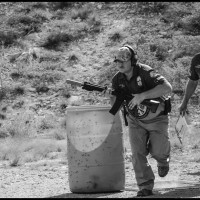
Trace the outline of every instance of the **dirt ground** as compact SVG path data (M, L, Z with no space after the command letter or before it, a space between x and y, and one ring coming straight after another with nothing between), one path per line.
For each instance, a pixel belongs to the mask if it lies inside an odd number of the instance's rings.
M0 198L81 198L135 198L138 190L136 183L134 173L130 159L130 148L127 148L125 163L126 175L125 190L120 192L112 193L82 194L75 194L70 191L68 179L68 171L67 158L65 157L59 159L49 160L43 160L36 162L27 163L23 166L11 167L7 161L0 161ZM171 155L170 170L167 176L163 178L160 178L157 173L156 161L151 158L149 160L156 177L155 182L154 195L150 198L200 198L200 160L195 157L200 152L198 148L187 148L182 151L178 148L176 149L172 149ZM115 30L116 25L121 29L127 30L128 25L132 18L132 15L122 18L124 11L120 6L113 5L99 14L101 21L104 26L105 31L99 34L97 38L89 37L82 41L76 48L78 48L78 52L83 51L84 56L81 57L87 69L83 68L81 65L73 66L70 73L70 68L68 68L68 74L74 74L76 80L83 80L86 73L87 77L91 77L104 65L103 61L110 60L110 58L105 50L105 46L114 46L110 44L108 38L108 32ZM137 23L146 30L146 28L143 19L139 17L134 19L131 26L136 27ZM105 58L104 60L100 62L99 56ZM75 50L73 44L69 50ZM136 31L131 34L137 34L137 28ZM147 26L149 30L151 24ZM199 119L197 116L196 118L199 123ZM99 8L99 13L101 9ZM94 64L96 64L96 69Z
M132 164L130 160L130 149L128 149L125 159L126 178L125 183L125 190L120 192L112 193L82 194L76 194L71 192L69 188L67 159L64 158L55 160L44 160L33 163L27 163L23 166L13 167L9 166L6 161L0 163L0 198L45 198L49 197L56 198L124 198L131 198L136 197L137 189L133 170L132 169ZM200 174L200 166L198 162L191 160L191 155L194 155L199 151L194 149L190 150L187 149L182 151L177 149L172 151L171 157L170 170L168 175L164 178L160 178L157 173L156 161L151 158L148 158L156 177L155 182L154 195L150 198L156 198L160 197L165 198L199 198L200 196L199 180Z

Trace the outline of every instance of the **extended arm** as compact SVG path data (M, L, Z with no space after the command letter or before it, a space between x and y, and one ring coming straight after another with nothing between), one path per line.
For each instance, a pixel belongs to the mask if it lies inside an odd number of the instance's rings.
M189 81L187 83L185 92L182 103L181 104L179 108L180 113L181 115L185 115L186 109L187 111L187 106L188 102L195 90L198 84L198 80L196 81L189 79Z

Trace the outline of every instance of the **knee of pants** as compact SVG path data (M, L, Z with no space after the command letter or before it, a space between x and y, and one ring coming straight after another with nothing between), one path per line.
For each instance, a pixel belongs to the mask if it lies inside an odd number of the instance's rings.
M152 154L154 155L151 154L154 159L158 162L161 163L168 163L170 158L170 155L168 154Z
M150 142L148 149L149 147L150 154L154 157L159 158L157 159L162 158L164 158L169 156L170 155L171 145L169 141L167 142L161 144L163 145L156 145L156 143L152 144Z

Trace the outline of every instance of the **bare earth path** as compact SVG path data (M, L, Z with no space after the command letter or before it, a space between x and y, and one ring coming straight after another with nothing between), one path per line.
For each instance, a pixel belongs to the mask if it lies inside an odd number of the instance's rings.
M48 197L71 198L128 198L135 197L137 192L137 188L131 162L130 161L130 152L127 152L126 161L125 165L126 169L126 180L125 191L122 192L112 193L84 194L74 194L70 192L68 181L68 169L66 160L46 160L34 163L30 163L20 167L9 167L7 162L0 163L0 198L44 198ZM191 157L191 152L176 150L172 155L169 175L164 178L158 177L157 172L156 162L150 158L150 162L155 173L156 178L154 194L151 198L157 197L168 198L174 197L177 198L183 197L196 198L200 197L200 185L199 181L200 177L200 166L198 162L188 162Z

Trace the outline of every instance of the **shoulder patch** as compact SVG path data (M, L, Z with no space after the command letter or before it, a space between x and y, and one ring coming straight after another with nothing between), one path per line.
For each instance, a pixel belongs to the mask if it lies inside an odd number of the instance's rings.
M138 86L142 86L142 81L140 76L137 77L137 82Z

